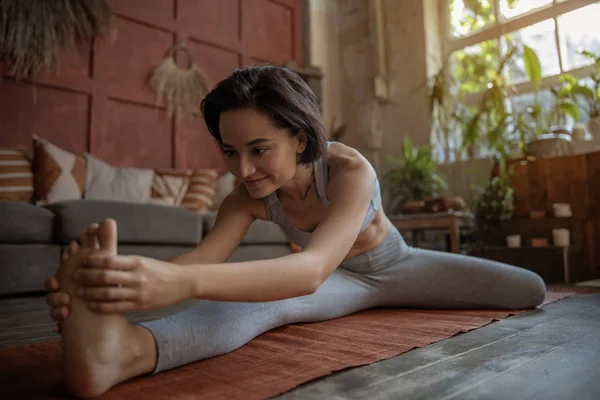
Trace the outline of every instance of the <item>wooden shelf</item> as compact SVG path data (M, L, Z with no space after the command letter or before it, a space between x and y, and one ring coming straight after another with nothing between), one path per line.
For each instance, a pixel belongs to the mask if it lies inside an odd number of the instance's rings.
M514 248L505 246L493 245L485 245L482 250L487 251L504 251L523 252L528 251L549 252L562 253L566 250L570 253L577 253L585 251L583 246L570 246L566 248L553 246L541 247L521 246L523 247Z

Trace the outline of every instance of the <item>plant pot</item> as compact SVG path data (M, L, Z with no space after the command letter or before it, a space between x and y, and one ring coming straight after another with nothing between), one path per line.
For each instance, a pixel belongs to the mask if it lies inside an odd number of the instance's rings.
M405 201L400 208L400 211L404 214L410 214L423 213L425 210L425 202L421 201Z
M444 197L427 197L424 199L425 203L425 211L428 212L433 213L440 212L444 212L448 210L448 208L446 204L446 198Z
M459 196L454 196L456 197L447 198L445 201L445 205L446 209L450 209L456 211L461 211L465 209L466 209L466 202L463 198Z
M562 133L550 133L540 135L534 140L528 143L526 148L527 154L539 158L547 158L565 156L571 154L573 151L572 139L570 135Z

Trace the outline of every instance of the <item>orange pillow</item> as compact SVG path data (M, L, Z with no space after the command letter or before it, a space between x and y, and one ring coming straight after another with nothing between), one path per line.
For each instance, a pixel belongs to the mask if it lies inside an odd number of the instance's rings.
M0 200L31 202L33 200L34 188L34 181L31 162L24 150L10 149L0 149Z
M191 170L177 169L156 169L155 172L152 184L151 202L154 204L161 204L175 206L180 206L186 193L187 193L192 172Z
M188 189L182 200L181 206L192 211L201 212L207 212L212 205L215 194L215 190L218 177L218 172L214 169L199 169L193 171L191 175Z

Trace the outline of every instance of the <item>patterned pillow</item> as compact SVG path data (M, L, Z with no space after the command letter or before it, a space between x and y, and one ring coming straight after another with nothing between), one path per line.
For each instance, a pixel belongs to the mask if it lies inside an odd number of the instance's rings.
M181 204L182 207L197 212L205 212L209 210L212 205L215 194L215 189L219 172L213 169L199 169L193 171L190 180L190 184Z
M0 149L0 200L31 202L33 200L34 188L34 182L31 162L25 151L21 150L4 149Z
M34 153L34 165L35 193L38 203L49 203L67 200L82 199L86 183L86 164L83 158L60 148L36 135L33 135Z
M192 171L190 170L176 169L156 169L154 175L152 187L151 203L175 206L180 206L189 186L190 178Z

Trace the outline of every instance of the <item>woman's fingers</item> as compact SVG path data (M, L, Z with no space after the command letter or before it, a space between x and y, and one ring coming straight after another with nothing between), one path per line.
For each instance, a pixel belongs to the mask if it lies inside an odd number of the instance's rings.
M84 260L83 261L83 265L88 268L109 269L128 270L132 270L142 267L140 257L132 256L114 255L103 253L105 254L100 254L96 253L91 255Z
M57 307L51 309L51 313L50 314L52 319L58 322L63 320L67 318L69 314L69 312L68 308L64 307Z
M103 301L101 302L111 301L136 300L138 296L138 291L127 287L116 287L95 287L79 288L77 291L77 296L87 301Z
M129 271L123 271L108 269L105 270L101 269L90 269L88 270L80 269L73 274L73 278L82 286L106 286L113 285L134 286L138 286L139 280L135 274Z
M47 278L44 284L46 290L51 291L55 291L59 289L59 284L57 278L54 276Z
M89 304L89 308L95 311L107 313L123 313L140 309L135 302L131 301L117 301L113 302L93 302Z
M53 307L68 306L70 303L70 297L67 293L63 292L52 292L54 293L50 293L46 296L46 300L49 306Z

